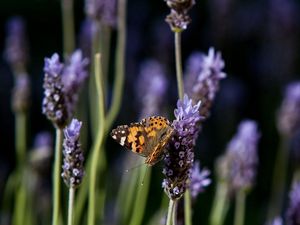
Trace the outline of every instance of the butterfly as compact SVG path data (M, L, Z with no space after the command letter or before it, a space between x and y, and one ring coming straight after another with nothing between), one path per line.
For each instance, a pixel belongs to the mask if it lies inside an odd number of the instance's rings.
M169 141L173 134L174 130L167 119L161 116L152 116L144 119L140 122L136 123L132 123L129 125L121 125L116 128L112 130L111 135L112 138L117 141L120 145L124 146L131 151L140 155L146 157L145 164L151 166L155 164L163 158L164 150Z

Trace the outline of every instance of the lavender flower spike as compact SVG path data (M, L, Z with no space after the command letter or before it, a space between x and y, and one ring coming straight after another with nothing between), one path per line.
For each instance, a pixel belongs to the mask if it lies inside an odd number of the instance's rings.
M21 17L13 17L8 21L7 26L7 34L5 42L5 51L4 56L12 68L18 73L24 73L25 68L28 61L28 48L27 37L25 29L25 23Z
M198 161L196 161L193 167L191 174L190 189L192 198L195 199L199 193L203 192L205 187L206 187L211 183L211 179L207 177L210 175L210 171L206 169L204 169L200 171L200 162Z
M183 100L178 100L177 107L174 112L176 118L177 119L173 121L172 125L175 131L166 153L164 160L164 164L163 173L166 177L164 180L162 185L166 193L170 199L176 199L181 197L184 193L189 184L187 183L191 176L191 168L193 167L194 157L194 148L196 140L198 136L199 129L198 125L197 125L201 118L199 114L200 101L195 105L192 104L192 100L185 95Z
M289 196L290 200L289 208L288 208L286 216L286 224L289 225L295 225L300 223L300 184L299 182L294 184Z
M67 104L63 90L63 84L61 79L61 75L63 67L63 63L60 63L58 54L54 53L51 58L45 58L45 63L44 70L45 74L43 87L44 89L44 97L42 105L42 112L46 115L49 120L51 120L54 125L59 128L64 128L67 122L68 118Z
M277 125L278 129L283 136L289 137L293 136L300 127L300 82L294 82L292 83L291 83L287 86L284 99L278 113L277 120Z
M81 50L76 50L70 57L68 61L68 63L65 67L62 74L62 80L64 87L64 91L66 98L68 102L68 111L69 115L73 115L74 109L78 100L78 94L85 80L87 79L88 75L87 68L86 68L89 62L88 58L83 58L83 55Z
M225 180L228 184L231 191L234 192L241 189L247 189L251 188L254 182L255 177L256 173L256 168L258 160L257 157L257 146L260 135L258 131L257 124L255 121L249 120L244 120L239 125L237 134L233 138L227 146L226 154L219 160L218 171L218 175L221 180Z
M84 175L83 160L84 162L83 152L81 148L81 145L79 141L80 131L82 124L82 122L81 122L76 119L73 119L68 127L64 129L64 135L65 137L63 145L64 148L63 153L64 157L62 177L67 186L70 187L76 188L77 187L81 184L82 179Z
M192 98L195 103L201 100L202 104L200 115L208 117L211 106L215 98L216 93L219 89L219 81L227 76L223 71L225 64L221 56L221 52L215 52L214 48L210 48L207 56L201 53L196 53L192 54L188 60L187 65L187 69L185 78L184 83L188 95Z

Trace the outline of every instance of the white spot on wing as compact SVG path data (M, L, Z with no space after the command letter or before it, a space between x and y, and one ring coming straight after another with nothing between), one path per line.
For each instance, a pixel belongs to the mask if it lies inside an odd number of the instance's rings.
M126 137L122 137L120 140L120 145L122 145L122 147L125 143Z
M117 138L116 135L113 135L112 138L115 139Z

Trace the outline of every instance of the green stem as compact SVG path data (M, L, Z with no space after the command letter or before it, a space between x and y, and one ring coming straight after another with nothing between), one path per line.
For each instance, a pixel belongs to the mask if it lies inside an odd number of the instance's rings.
M18 225L23 225L26 217L25 218L26 200L26 189L24 184L24 180L25 179L21 178L21 184L18 188L17 191L15 208L13 224ZM23 171L21 172L20 170L21 174ZM21 177L23 177L22 174Z
M174 204L172 216L172 221L173 225L177 225L177 205L178 201L176 200L174 200Z
M26 129L27 129L26 113L22 112L17 112L15 115L15 122L16 126L15 130L16 134L16 145L17 163L18 167L21 168L24 164L25 160L26 148L27 143L26 142Z
M175 204L175 201L174 201L170 199L169 202L168 212L167 217L166 225L172 225L173 212Z
M75 192L75 188L71 187L69 189L69 193L68 208L68 223L66 224L70 225L73 225L73 210L74 202Z
M288 141L286 138L282 138L281 141L279 149L278 149L275 161L275 165L273 173L272 188L270 203L269 202L268 220L271 220L278 215L280 215L283 204L286 178L288 158Z
M234 218L234 225L243 225L244 223L245 205L246 193L244 189L242 189L238 191L236 195L235 213Z
M114 84L112 102L111 106L108 112L107 117L106 130L109 130L113 123L116 117L117 116L121 106L121 101L123 93L124 80L125 66L125 61L126 27L126 0L119 0L118 3L118 32L116 52L116 59L115 70L116 72L114 80Z
M58 225L60 203L60 197L61 177L61 173L60 173L62 153L62 148L63 130L58 128L56 130L56 138L55 151L54 162L53 181L53 208L52 221L52 225Z
M187 189L184 195L184 215L185 225L192 225L192 220L191 203L191 196L189 188L188 191Z
M183 99L184 91L183 82L182 67L181 50L181 32L175 32L175 52L176 70L176 74L178 90L178 94L180 99Z
M143 167L139 169L139 173L138 190L135 198L135 202L133 211L133 215L129 224L132 225L139 225L143 222L142 221L144 214L147 198L149 190L151 175L151 168L146 166ZM148 169L150 173L146 174L146 173Z
M61 0L62 13L63 39L64 56L65 58L69 55L71 54L74 49L75 44L74 37L75 32L74 31L74 23L73 4L73 0Z
M101 80L102 78L102 67L100 58L100 54L96 54L95 57L95 74L96 88L98 96L99 108L98 107L99 113L99 125L97 131L96 141L93 149L92 150L92 155L90 173L89 197L88 212L88 225L94 225L95 221L95 199L96 187L97 169L100 153L101 147L104 139L105 119L104 101L103 92L103 88Z
M213 205L210 218L210 224L213 225L223 225L225 218L226 215L228 210L229 204L227 196L228 194L228 187L226 183L222 181L219 181L217 185L217 188L216 193L214 199Z

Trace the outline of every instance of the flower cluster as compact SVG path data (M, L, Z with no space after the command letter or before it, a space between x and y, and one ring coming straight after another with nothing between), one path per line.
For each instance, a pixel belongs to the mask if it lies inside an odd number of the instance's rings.
M300 82L296 82L292 83L287 86L284 99L278 113L277 122L278 129L283 136L289 137L293 136L300 127Z
M186 29L188 24L192 21L191 20L188 14L188 12L192 7L195 3L195 0L165 0L168 6L171 10L170 14L166 17L166 21L170 26L171 30L175 32L180 32Z
M162 67L157 61L153 60L148 60L142 64L139 77L137 83L136 96L138 96L138 102L141 107L142 111L140 117L144 118L148 116L152 116L157 114L161 111L164 101L167 88L167 81Z
M84 158L82 149L79 141L80 131L82 124L83 123L77 120L78 119L73 119L68 127L64 129L64 135L65 137L63 145L64 149L63 152L64 158L63 167L62 165L63 171L61 175L64 180L64 181L68 187L72 187L74 188L78 187L81 183L84 175L84 170L83 166Z
M116 0L86 0L85 3L85 9L86 15L92 19L94 19L100 21L104 24L112 27L116 26Z
M51 120L56 127L61 128L65 127L68 120L72 115L78 99L78 93L83 83L88 75L85 69L88 63L87 59L82 57L81 51L77 50L71 55L67 65L65 67L59 60L59 55L55 53L51 58L46 58L45 60L44 73L45 71L44 84L44 95L42 111L46 115L49 120Z
M175 131L173 136L169 144L164 160L164 166L163 173L166 177L164 180L162 185L166 193L170 199L176 199L181 197L189 184L188 183L191 177L191 168L193 167L194 157L194 148L198 134L199 129L197 124L201 119L199 112L200 102L193 106L192 100L185 95L183 100L178 100L177 107L174 112L176 118L173 122L172 125Z
M5 47L5 51L4 56L9 64L13 68L16 73L23 73L25 72L25 68L28 61L28 49L27 36L25 30L25 24L22 18L18 17L15 17L8 21L7 26L7 33Z
M289 207L287 211L286 218L286 224L289 225L295 225L300 223L300 183L295 183L291 192L290 193L289 198L290 196L290 202Z
M257 153L257 146L260 135L258 131L257 124L255 121L248 120L244 120L239 125L237 134L234 136L227 146L226 154L218 160L217 170L219 178L224 181L228 184L231 191L234 192L241 189L247 189L252 187L255 178L256 172L257 160L258 162Z
M191 176L190 185L191 197L195 199L198 195L199 193L203 192L205 187L206 187L211 183L211 179L207 177L210 175L210 171L206 169L200 170L200 162L198 161L196 161L192 169Z
M227 76L223 71L225 64L221 56L221 52L215 52L214 48L210 48L207 56L200 53L196 53L192 54L188 60L186 74L184 82L185 88L187 91L188 96L192 98L195 103L201 100L201 104L200 114L208 118L210 109L213 102L216 94L219 89L219 81Z

